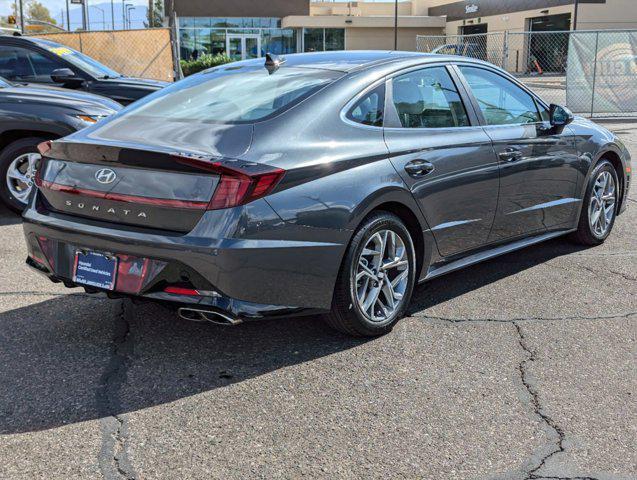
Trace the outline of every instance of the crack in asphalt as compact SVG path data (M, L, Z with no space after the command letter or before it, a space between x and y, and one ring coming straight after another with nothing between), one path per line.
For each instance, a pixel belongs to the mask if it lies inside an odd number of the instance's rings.
M410 317L415 318L422 318L441 321L451 323L487 322L494 323L513 323L535 321L544 321L548 322L553 321L584 320L602 320L623 319L628 318L633 316L637 316L637 310L625 313L621 313L605 316L575 316L553 317L523 317L507 319L501 319L479 318L472 319L468 318L458 318L428 315L424 314L423 315L411 314Z
M127 446L128 433L126 420L116 412L122 411L119 396L119 391L126 381L127 375L128 361L133 350L133 338L130 331L130 326L133 314L131 301L121 300L121 312L115 317L114 332L109 363L102 375L100 385L96 392L96 400L102 431L102 444L98 459L101 473L106 480L133 480L137 477L128 457Z
M537 465L526 473L526 480L598 480L593 477L572 477L550 476L540 475L538 473L552 457L566 451L564 445L566 435L562 427L551 417L546 412L540 400L538 387L532 380L527 369L527 365L531 362L537 361L537 356L535 351L528 345L523 331L521 327L517 322L513 322L518 338L518 342L525 355L526 358L519 363L517 368L520 374L521 381L529 395L531 406L535 415L542 421L555 439L552 446L551 451L540 457Z
M515 322L513 324L516 330L518 338L518 342L527 357L518 364L518 369L522 383L530 396L530 400L534 413L548 428L556 438L555 445L551 452L543 456L540 460L539 464L527 472L527 479L537 479L542 477L536 474L552 456L565 451L564 444L565 434L561 427L549 416L544 412L539 397L537 386L532 383L527 370L527 363L536 361L536 353L527 345L525 337L519 324Z

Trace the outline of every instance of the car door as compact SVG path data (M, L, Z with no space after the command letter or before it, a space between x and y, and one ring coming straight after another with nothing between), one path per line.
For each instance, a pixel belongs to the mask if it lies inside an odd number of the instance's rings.
M486 243L495 214L499 187L498 165L489 137L480 125L472 108L464 102L452 72L445 65L433 65L397 74L389 79L386 98L385 138L393 164L415 197L430 227L441 255L446 257L478 247Z
M499 72L485 66L465 65L459 64L458 69L484 124L484 129L491 139L500 164L500 193L496 216L489 241L493 242L572 224L581 204L576 195L577 169L580 160L576 153L574 140L568 128L551 128L545 106L526 90Z

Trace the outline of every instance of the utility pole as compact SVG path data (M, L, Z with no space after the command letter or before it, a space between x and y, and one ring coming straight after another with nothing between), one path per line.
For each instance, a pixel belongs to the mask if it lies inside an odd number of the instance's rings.
M87 30L90 30L90 20L88 0L84 0L84 5L86 13L86 18Z
M115 26L114 11L114 0L111 0L111 8L112 26L112 30L115 30Z
M394 33L394 50L398 50L398 0L395 0L395 6Z
M67 29L70 33L71 29L70 20L69 3L69 0L66 0L66 15L67 25Z
M574 11L573 26L573 30L575 30L577 29L578 9L579 4L579 0L575 0L574 5Z
M125 30L126 28L126 15L125 11L126 7L125 6L125 1L127 0L122 0L122 22L123 20L122 29Z
M19 11L20 17L20 23L21 33L23 34L25 33L24 16L23 0L19 0L19 7L20 13Z

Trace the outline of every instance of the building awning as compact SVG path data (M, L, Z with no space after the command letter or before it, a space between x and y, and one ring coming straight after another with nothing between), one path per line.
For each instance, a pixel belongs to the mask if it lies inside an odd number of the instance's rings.
M288 16L283 18L281 24L282 28L390 28L394 28L394 16L358 16L314 15L312 16ZM444 28L446 25L446 17L442 16L438 17L428 16L398 16L398 22L399 28Z

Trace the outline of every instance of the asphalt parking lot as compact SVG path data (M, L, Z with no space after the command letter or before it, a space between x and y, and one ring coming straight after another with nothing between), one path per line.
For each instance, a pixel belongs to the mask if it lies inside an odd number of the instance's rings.
M619 218L611 238L601 247L585 249L558 239L444 277L417 288L409 316L384 338L354 341L332 332L313 317L263 322L228 328L181 321L159 307L90 296L49 283L22 265L26 255L19 218L2 209L0 218L0 479L315 478L537 479L637 479L637 346L637 190L633 188L628 212ZM608 125L622 136L637 159L637 123Z

